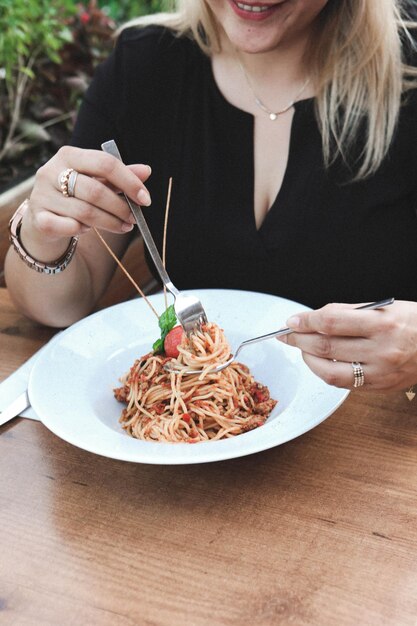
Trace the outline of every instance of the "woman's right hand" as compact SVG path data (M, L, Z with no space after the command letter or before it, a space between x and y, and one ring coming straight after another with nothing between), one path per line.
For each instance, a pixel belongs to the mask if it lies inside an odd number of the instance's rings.
M114 233L126 233L133 228L134 219L127 204L122 196L118 195L119 190L127 194L133 201L146 206L151 203L149 194L144 184L151 172L150 167L142 164L126 165L114 157L101 151L64 146L43 166L37 172L27 211L23 219L21 234L24 245L30 251L41 246L44 251L43 256L51 258L57 256L59 248L64 250L69 238L84 233L93 227ZM59 180L61 173L70 167L78 172L73 197L63 196Z

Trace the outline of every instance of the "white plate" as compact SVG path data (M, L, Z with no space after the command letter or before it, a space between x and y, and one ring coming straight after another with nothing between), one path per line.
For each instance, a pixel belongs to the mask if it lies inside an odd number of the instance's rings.
M349 391L328 386L311 372L304 363L299 351L273 339L244 348L238 359L249 366L256 380L268 386L272 397L279 401L265 426L227 440L194 444L171 444L139 441L128 436L118 422L123 405L114 399L112 390L119 385L119 377L127 371L136 359L149 351L159 332L156 318L142 299L135 299L95 313L66 329L38 358L32 370L29 382L29 395L32 406L44 425L65 441L96 454L127 461L157 464L187 464L217 461L247 455L279 445L312 429L334 412L347 396ZM307 309L303 305L277 297L259 293L228 290L200 290L187 292L200 297L209 319L223 327L233 350L244 339L270 332L281 327L292 313ZM158 313L164 310L163 294L149 297Z

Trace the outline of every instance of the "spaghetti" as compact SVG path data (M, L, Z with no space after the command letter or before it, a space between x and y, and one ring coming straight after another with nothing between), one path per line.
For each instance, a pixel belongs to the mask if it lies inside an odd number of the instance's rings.
M127 433L136 438L149 441L194 443L232 437L263 425L278 401L271 398L267 387L256 382L246 366L236 362L218 373L209 370L230 358L230 348L221 329L215 323L208 323L188 338L184 335L178 347L179 356L173 359L150 352L137 360L121 380L122 386L114 390L115 399L128 405L122 411L120 422ZM200 374L184 375L181 369L202 369ZM166 371L163 366L169 361L176 371Z

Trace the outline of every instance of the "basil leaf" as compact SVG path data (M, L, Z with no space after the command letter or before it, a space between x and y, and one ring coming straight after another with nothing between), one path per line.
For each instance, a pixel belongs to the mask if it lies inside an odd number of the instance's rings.
M166 336L172 328L174 328L177 322L176 313L175 315L174 305L170 305L160 316L158 322L159 327L161 330L161 334L160 338L155 341L152 348L155 354L164 353L164 341Z
M154 353L156 354L163 353L164 351L164 342L162 338L158 338L154 343L152 347Z
M161 330L166 335L176 324L177 320L174 308L174 305L170 305L161 315L159 318L158 323Z

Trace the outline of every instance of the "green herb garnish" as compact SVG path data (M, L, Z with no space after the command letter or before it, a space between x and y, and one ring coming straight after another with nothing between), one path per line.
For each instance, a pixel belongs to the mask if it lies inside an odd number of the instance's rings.
M159 327L161 331L161 336L154 343L152 347L155 354L164 353L164 342L165 338L169 331L173 329L177 322L177 319L174 308L174 305L170 305L160 316L158 322Z

